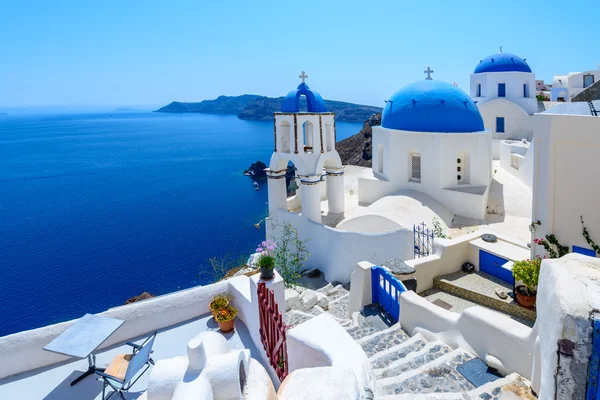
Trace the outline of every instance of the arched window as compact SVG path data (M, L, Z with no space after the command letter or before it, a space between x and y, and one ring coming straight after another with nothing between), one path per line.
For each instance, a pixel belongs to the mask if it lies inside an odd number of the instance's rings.
M506 97L506 83L498 83L498 97Z
M476 88L476 97L481 97L481 83L478 82Z
M302 125L303 129L303 134L304 152L308 153L312 153L313 151L313 126L311 122L307 121Z
M326 143L326 151L333 151L333 140L334 142L333 135L333 134L330 123L325 125Z
M524 98L528 98L529 96L529 90L528 83L526 82L524 83L523 84L523 96Z
M283 121L279 126L279 151L287 153L290 153L290 145L291 141L290 130L290 125L287 121Z
M378 172L382 174L384 171L384 157L383 146L382 144L378 144L377 149L378 147Z

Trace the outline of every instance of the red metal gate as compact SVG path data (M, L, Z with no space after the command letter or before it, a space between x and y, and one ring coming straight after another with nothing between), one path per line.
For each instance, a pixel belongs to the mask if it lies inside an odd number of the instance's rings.
M260 334L261 340L270 364L274 369L281 382L288 374L288 361L287 356L286 333L287 328L279 311L278 305L274 298L274 292L267 288L265 282L259 282L257 291L259 304L260 326Z

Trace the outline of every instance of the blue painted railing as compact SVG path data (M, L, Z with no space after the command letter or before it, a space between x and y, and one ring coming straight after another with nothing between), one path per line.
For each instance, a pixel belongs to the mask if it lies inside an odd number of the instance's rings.
M391 275L386 269L377 266L371 269L372 287L372 302L380 304L390 315L396 322L399 320L400 310L399 295L407 290L402 283Z
M593 319L592 353L590 357L589 374L587 388L586 400L596 400L600 399L599 372L600 374L600 319L595 315Z

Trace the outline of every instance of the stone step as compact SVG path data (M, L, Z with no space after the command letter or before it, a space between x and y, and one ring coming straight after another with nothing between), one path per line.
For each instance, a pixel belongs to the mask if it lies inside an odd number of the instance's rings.
M375 370L384 368L396 361L402 359L411 353L419 351L427 345L427 341L419 334L417 334L400 344L389 348L370 357L370 361L372 366Z
M414 370L408 371L398 376L377 380L376 385L379 395L406 394L451 393L466 393L476 388L457 371L455 368L476 357L459 348L447 354Z
M534 400L537 398L531 390L530 381L515 373L472 390L466 393L439 393L417 394L410 393L394 395L388 395L379 397L380 400L483 400L509 399L514 400L520 399L523 400Z
M368 357L371 357L377 353L381 352L404 342L409 339L409 336L401 329L399 324L396 324L391 327L362 338L357 341L362 347Z
M300 311L296 310L291 310L286 313L286 320L285 322L287 326L292 325L296 326L314 317L315 315Z
M349 295L347 294L329 303L328 313L330 313L339 320L346 320L350 319L349 313L348 315Z
M437 341L428 343L419 351L407 354L406 356L391 363L384 368L376 369L374 371L376 378L379 379L398 376L405 372L414 370L426 364L435 360L452 351L452 349L442 341L438 340Z
M346 289L341 285L337 285L330 290L327 290L329 291L322 293L326 295L330 302L332 302L336 300L349 294L349 291Z

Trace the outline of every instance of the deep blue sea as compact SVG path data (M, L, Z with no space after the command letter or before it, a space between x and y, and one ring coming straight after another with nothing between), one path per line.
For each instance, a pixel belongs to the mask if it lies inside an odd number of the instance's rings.
M0 117L0 336L82 316L86 312L101 312L145 291L159 295L209 282L212 278L205 268L210 257L249 255L266 233L252 226L267 214L267 182L260 182L262 191L253 190L252 181L241 174L253 161L262 160L268 164L273 148L273 122L242 121L233 116L140 113L136 114L91 114ZM337 123L337 135L339 140L358 132L362 124Z

